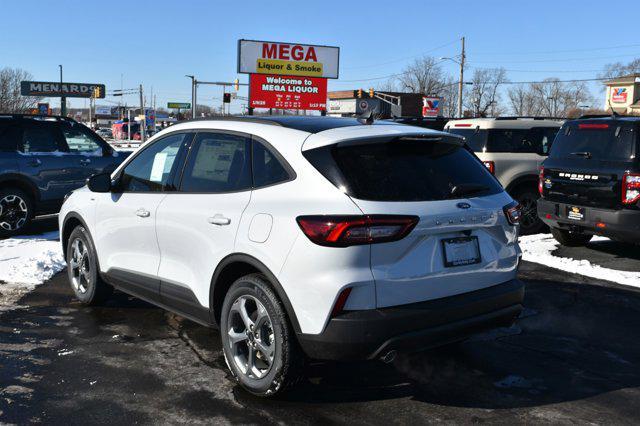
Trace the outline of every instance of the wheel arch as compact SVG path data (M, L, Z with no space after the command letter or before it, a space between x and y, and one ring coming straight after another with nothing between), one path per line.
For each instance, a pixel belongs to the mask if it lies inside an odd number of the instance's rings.
M279 281L266 265L254 257L243 253L234 253L224 258L217 266L212 277L210 291L210 305L212 312L212 321L219 326L223 301L226 294L233 282L242 276L254 273L262 273L267 279L283 304L290 322L296 333L301 333L300 326L291 303Z
M32 196L34 202L38 202L40 199L40 192L37 186L30 180L26 177L20 174L16 173L9 173L3 174L0 178L0 187L16 187L24 191Z
M89 232L88 228L84 220L78 213L74 212L69 212L64 218L62 227L60 230L60 239L62 246L64 259L66 259L67 251L67 247L69 238L74 229L79 225L83 226L87 232Z

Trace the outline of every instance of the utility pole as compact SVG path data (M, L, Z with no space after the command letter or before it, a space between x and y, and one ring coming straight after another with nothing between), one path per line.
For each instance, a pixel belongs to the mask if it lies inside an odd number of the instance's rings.
M66 116L66 98L63 96L61 96L61 116ZM63 66L59 64L60 78L60 89L62 93L63 75Z
M146 117L144 109L144 105L143 88L142 84L139 85L140 102L140 106L142 121L141 119L140 127L141 143L144 143L146 139Z
M460 60L460 74L458 100L458 117L462 119L463 113L463 97L464 75L465 51L465 37L462 37L461 41L462 45L461 55Z
M191 79L192 89L192 119L196 119L196 110L197 92L196 94L197 86L197 81L194 75L185 75L185 77L187 77Z

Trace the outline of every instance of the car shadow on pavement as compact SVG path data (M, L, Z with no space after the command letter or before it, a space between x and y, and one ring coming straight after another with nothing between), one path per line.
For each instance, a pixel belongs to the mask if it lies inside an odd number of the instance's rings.
M602 396L614 391L637 388L640 384L640 344L637 339L640 322L640 292L629 287L593 285L587 282L560 282L550 279L527 281L526 309L516 325L510 329L485 334L455 345L415 354L399 356L391 366L377 362L340 364L334 363L318 364L310 368L310 380L294 391L281 397L280 402L294 404L333 404L353 402L366 402L409 397L412 401L443 406L488 409L503 409L541 406ZM634 391L633 396L629 394L610 403L610 409L632 411L640 402L640 392ZM267 409L270 403L253 397L238 388L235 395L244 403L258 404L263 409Z

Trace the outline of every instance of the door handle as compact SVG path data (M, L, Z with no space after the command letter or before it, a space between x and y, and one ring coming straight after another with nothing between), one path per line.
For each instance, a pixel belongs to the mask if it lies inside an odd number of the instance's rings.
M150 212L142 208L136 211L136 215L140 217L145 218L150 216Z
M211 224L222 226L223 225L228 225L231 223L231 219L225 217L221 214L217 214L212 217L208 217L208 222Z
M30 166L36 167L41 165L42 164L40 160L36 158L37 159L31 159L28 163L29 167Z
M81 159L80 162L82 165L87 165L91 163L91 160L89 159Z

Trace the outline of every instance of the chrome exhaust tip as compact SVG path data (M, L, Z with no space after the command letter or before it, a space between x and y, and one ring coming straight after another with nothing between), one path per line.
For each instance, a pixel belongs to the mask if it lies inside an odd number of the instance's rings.
M385 363L388 364L394 361L397 355L397 351L395 350L391 350L384 355L380 357L380 360Z

